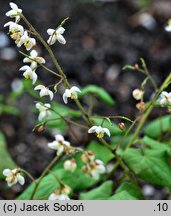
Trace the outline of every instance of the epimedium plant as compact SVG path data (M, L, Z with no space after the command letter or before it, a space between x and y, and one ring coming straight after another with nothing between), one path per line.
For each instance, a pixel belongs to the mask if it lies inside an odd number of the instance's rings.
M100 116L94 113L92 107L83 106L81 102L86 95L90 94L92 98L97 96L103 102L109 105L114 105L115 101L103 88L93 85L86 86L85 88L81 89L76 86L70 86L69 80L59 64L51 48L51 46L58 42L64 45L66 41L64 37L65 28L63 26L68 18L64 19L56 29L48 29L47 32L49 36L47 42L45 41L24 15L22 11L16 4L11 2L10 5L11 9L5 15L15 20L7 22L4 26L9 28L9 35L14 41L19 49L22 45L30 53L20 52L24 57L23 62L25 65L18 69L23 72L23 76L27 80L31 79L33 92L39 91L39 96L35 95L37 100L35 107L39 113L38 116L38 122L34 129L41 133L47 128L55 128L59 127L61 134L56 134L52 142L47 143L47 147L55 151L56 155L50 163L44 170L37 180L27 171L21 168L15 168L7 167L2 171L9 187L18 183L22 185L27 181L27 177L33 180L31 184L17 199L41 199L58 200L81 199L103 199L108 200L125 199L146 199L141 190L139 182L143 180L149 183L166 187L170 190L171 184L171 170L169 161L171 149L171 144L168 137L168 133L170 133L171 123L170 114L166 115L155 120L146 125L145 124L152 111L160 107L166 107L170 113L171 105L171 93L166 92L166 89L169 85L171 81L171 74L168 75L159 88L149 72L145 62L142 58L140 64L128 65L123 68L143 73L145 77L140 87L134 90L132 94L134 99L138 101L136 107L139 111L137 117L133 120L125 116L114 115L104 116ZM82 145L76 147L63 137L63 132L68 130L70 125L83 129L87 134L91 134L97 139L92 139L86 148ZM37 70L41 68L57 77L58 82L48 87L44 86L40 81L37 85L38 79ZM35 48L38 42L42 44L49 54L56 69L54 70L46 66L46 60L38 54ZM145 88L147 82L151 82L154 92L153 96L148 102L144 102ZM62 85L66 88L62 96L64 104L59 104L54 101L54 94L58 95L58 85ZM78 108L77 110L71 109L67 106L71 102L75 103ZM120 169L120 175L115 181L115 172ZM121 121L117 126L113 121L116 119ZM25 26L20 25L20 20L24 20ZM111 164L110 169L107 169L109 163ZM41 99L46 98L47 102Z

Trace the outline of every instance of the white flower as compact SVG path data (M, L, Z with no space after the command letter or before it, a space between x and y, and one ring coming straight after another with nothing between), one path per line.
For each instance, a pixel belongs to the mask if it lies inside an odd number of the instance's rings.
M35 83L37 80L37 73L36 75L35 70L31 70L33 69L27 65L26 65L22 67L18 70L25 71L23 74L23 75L25 78L26 79L31 79L33 84L35 84Z
M63 194L57 194L53 193L49 196L48 200L70 200L70 199L67 195Z
M163 106L167 104L167 103L171 103L171 92L169 93L165 91L163 91L160 96L159 101L160 105Z
M44 64L45 63L45 59L43 57L39 57L37 51L36 50L32 50L30 53L30 56L25 58L24 58L23 62L26 63L31 63L31 66L29 66L33 69L37 68L37 65L40 64Z
M36 45L36 40L35 39L28 36L28 32L26 31L24 31L24 33L22 37L21 37L19 42L17 44L18 47L20 47L24 44L25 47L28 52L31 48L32 50L32 47Z
M57 40L60 42L58 43L65 44L66 44L66 41L62 34L64 33L65 29L63 27L59 27L57 30L53 29L48 29L47 32L49 36L50 34L49 40L48 38L47 42L49 45L53 45L56 41Z
M88 131L88 133L96 133L98 138L102 138L104 135L105 132L110 138L110 131L106 128L104 128L100 126L92 126Z
M70 143L67 141L65 141L63 136L61 135L56 135L55 137L55 141L54 141L50 143L48 143L48 147L52 149L57 150L57 155L61 155L64 151L65 152L66 149L70 147Z
M104 163L100 160L95 160L94 162L95 164L93 168L92 168L90 173L91 173L92 178L97 179L99 179L99 175L105 173L105 168Z
M20 25L14 22L10 21L11 22L7 22L4 26L5 27L9 27L9 33L11 38L14 39L16 44L18 44L20 40L24 33L24 29L23 26Z
M51 108L51 105L46 103L47 104L36 103L36 107L39 111L40 113L38 117L38 120L41 121L44 117L49 116L51 116L51 111L50 113L49 108Z
M39 85L35 87L34 90L40 90L40 97L47 96L49 95L51 101L53 99L54 95L52 91L50 90L48 90L50 89L42 85Z
M141 100L143 98L144 92L143 90L139 89L135 89L132 93L132 94L134 98L134 99L139 100Z
M75 159L70 159L72 160L66 160L64 163L64 169L68 171L73 172L76 170L77 166Z
M3 174L5 177L6 175L6 180L8 184L8 186L11 186L17 183L18 182L22 185L24 185L25 181L24 177L22 176L21 175L19 169L14 169L12 170L8 169L4 169Z
M70 89L66 89L63 95L63 99L65 104L69 103L68 102L68 98L75 99L79 98L78 97L77 93L80 92L81 92L79 88L75 86L71 87Z
M9 3L12 10L8 11L6 14L6 16L11 17L11 18L16 17L16 21L17 23L20 19L20 15L22 12L22 10L18 8L18 6L14 3L11 2Z
M168 24L169 25L165 26L165 30L168 32L171 32L171 19L168 20Z

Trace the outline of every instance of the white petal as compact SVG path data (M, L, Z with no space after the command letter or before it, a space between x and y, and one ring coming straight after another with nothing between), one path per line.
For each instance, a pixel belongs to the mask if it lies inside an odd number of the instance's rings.
M24 64L25 63L29 63L33 61L27 57L23 59Z
M38 117L38 120L41 121L42 121L42 120L46 115L46 111L41 111Z
M48 147L55 150L58 150L59 146L57 142L58 141L54 141L50 143L48 143Z
M42 89L40 92L40 97L47 96L48 94L47 89Z
M46 103L43 105L47 108L51 108L51 105L47 103Z
M72 92L81 92L81 91L78 87L74 86L69 90Z
M171 32L171 25L167 25L165 28L165 29L167 32Z
M12 10L8 11L5 15L11 17L12 16L16 16L17 14L18 13L14 10Z
M53 100L54 95L52 91L48 90L48 93L50 97L50 100Z
M163 97L168 97L168 92L164 91L161 93L162 98Z
M22 67L18 70L24 71L29 70L27 71L32 71L30 67L27 65L26 65Z
M66 30L62 27L59 27L56 31L57 34L63 34L65 31Z
M103 128L104 132L110 137L110 132L107 128Z
M19 174L17 174L17 177L16 175L18 182L22 185L24 185L25 181L24 177Z
M98 168L97 169L100 174L101 174L105 173L106 169L105 169L104 165L100 165L96 167Z
M55 136L56 141L61 142L65 141L64 140L64 137L61 135L59 134Z
M31 76L33 86L36 82L38 77L36 73L34 71Z
M55 35L51 36L50 36L48 40L47 39L47 43L50 45L53 45L56 41L57 39Z
M17 11L18 9L18 7L15 3L11 2L9 4L12 9Z
M9 169L4 169L3 171L3 175L6 176L8 176L11 172L11 170Z
M64 145L69 147L70 146L70 142L66 141L63 141L63 143Z
M60 42L58 43L65 44L66 44L66 41L64 37L63 36L59 34L58 36L57 34L57 40Z
M68 196L64 194L61 194L58 199L59 200L70 200Z
M92 133L96 132L96 131L98 127L99 126L92 126L88 131L88 133Z
M64 93L63 96L63 100L66 105L68 102L68 97L66 93Z
M44 111L44 105L43 107L40 103L36 103L36 105L35 105L38 110L43 111Z
M34 90L41 90L46 88L46 87L42 85L39 85L35 87Z
M54 34L55 30L56 29L48 29L47 31L48 35L50 35Z
M64 146L62 145L60 146L59 146L57 150L58 150L57 153L57 155L61 155L62 154L64 150Z
M48 200L58 200L59 196L60 195L55 195L57 194L53 193L49 196Z
M36 50L32 50L30 53L30 55L33 59L34 58L38 56L38 54Z

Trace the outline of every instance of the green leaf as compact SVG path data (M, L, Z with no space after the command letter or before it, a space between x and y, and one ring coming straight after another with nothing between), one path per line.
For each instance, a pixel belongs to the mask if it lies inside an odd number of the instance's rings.
M92 150L94 152L96 159L98 159L102 160L105 164L110 161L110 160L114 158L114 154L106 147L95 141L92 141L87 148L88 150Z
M9 169L13 169L17 167L17 166L12 159L9 153L8 152L5 139L3 134L0 131L0 178L3 179L5 178L2 173L4 169L9 168Z
M171 115L167 115L167 116L162 117L155 120L151 122L146 126L144 131L145 135L146 135L152 138L156 139L158 138L163 134L169 131L171 131Z
M143 140L144 141L144 145L145 144L149 147L153 149L157 149L170 152L171 150L171 146L167 144L163 143L160 142L146 136L145 136Z
M120 187L116 190L115 194L108 199L111 200L132 200L143 199L143 198L142 194L140 190L137 186L132 183L128 182L123 182L125 183L122 183Z
M79 98L80 98L87 94L93 94L98 96L101 100L102 101L107 104L110 105L114 105L115 103L115 102L111 96L110 97L109 93L102 88L95 85L90 85L86 86L86 87L82 89L81 93L79 93Z
M107 200L111 194L112 192L112 181L108 181L106 182L105 182L100 186L99 187L89 191L90 192L81 193L79 197L79 200Z
M129 148L126 152L124 159L129 168L142 179L152 184L164 186L171 186L171 168L168 162L167 153L167 152L162 150L156 149L147 149L143 150L143 153L138 149Z
M0 104L0 114L3 114L1 113L6 114L4 113L16 116L19 116L20 112L19 109L14 106L10 105L6 105Z

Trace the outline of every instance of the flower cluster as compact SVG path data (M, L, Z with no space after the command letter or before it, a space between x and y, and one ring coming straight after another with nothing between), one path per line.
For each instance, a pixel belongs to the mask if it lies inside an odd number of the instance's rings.
M105 168L104 163L100 160L96 159L95 161L94 158L95 160L95 156L93 152L92 151L88 151L83 154L82 154L81 158L82 160L85 164L82 169L83 172L87 175L93 178L98 180L100 175L101 174L105 173Z

